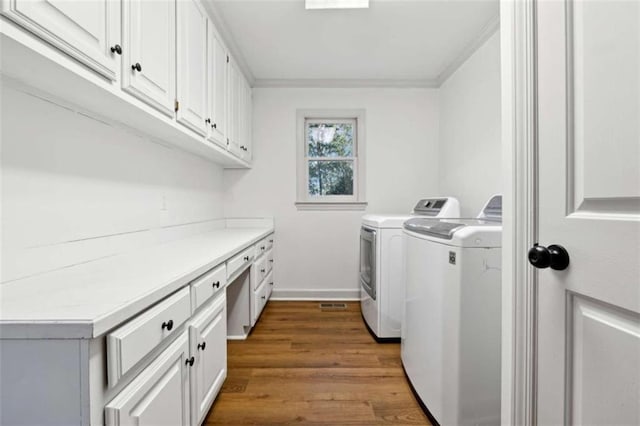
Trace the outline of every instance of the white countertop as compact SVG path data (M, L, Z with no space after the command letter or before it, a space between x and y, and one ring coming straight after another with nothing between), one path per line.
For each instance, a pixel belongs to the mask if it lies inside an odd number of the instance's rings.
M222 228L183 239L145 248L139 251L98 260L40 275L6 283L0 286L0 338L89 338L98 337L182 287L200 275L273 232L273 227L256 227L252 228Z

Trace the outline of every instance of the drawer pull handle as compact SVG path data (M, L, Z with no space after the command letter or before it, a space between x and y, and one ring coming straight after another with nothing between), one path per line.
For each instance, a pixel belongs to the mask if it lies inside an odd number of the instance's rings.
M269 243L273 243L274 241L275 240L271 239L270 238Z
M195 362L195 358L193 356L189 358L188 358L185 363L185 365L193 366L194 362Z
M167 331L171 331L174 325L173 320L168 320L170 321L164 322L162 324L162 329L167 329Z
M260 270L262 273L266 272L266 270L267 269L263 268Z
M269 262L272 263L275 261L272 259L270 259Z
M265 250L267 248L265 246L261 246L261 250Z
M219 288L220 286L220 281L216 281L218 282L214 282L213 285L214 288Z
M266 300L266 296L265 296L260 297L264 300L265 298Z
M244 259L245 261L249 261L249 256L245 256Z
M117 44L110 48L110 49L112 53L117 53L119 55L123 54L122 53L122 49L120 45L118 44Z
M202 342L202 343L197 345L197 349L200 350L204 351L206 347L206 342Z
M274 284L274 282L270 282L269 285L273 286Z
M142 71L142 67L141 67L140 63L135 63L137 64L132 65L132 70L140 72Z

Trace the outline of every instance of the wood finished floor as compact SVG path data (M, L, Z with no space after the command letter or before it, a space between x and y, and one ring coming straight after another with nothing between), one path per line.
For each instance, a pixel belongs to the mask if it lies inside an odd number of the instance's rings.
M247 341L228 341L228 377L204 424L209 425L266 425L289 424L338 425L430 425L429 421L421 410L412 394L402 369L399 344L377 344L366 329L357 302L348 302L347 310L320 311L319 302L283 302L270 301Z

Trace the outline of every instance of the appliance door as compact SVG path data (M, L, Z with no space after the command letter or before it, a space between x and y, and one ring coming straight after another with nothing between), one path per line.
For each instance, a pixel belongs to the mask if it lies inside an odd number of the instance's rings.
M360 281L363 288L372 299L376 301L376 247L377 231L362 226L360 236Z

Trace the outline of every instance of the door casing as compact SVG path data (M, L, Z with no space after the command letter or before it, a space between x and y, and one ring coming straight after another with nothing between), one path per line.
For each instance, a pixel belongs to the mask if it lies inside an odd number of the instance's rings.
M503 203L502 340L502 408L501 423L505 425L536 425L536 313L537 287L536 276L527 262L527 252L537 239L537 157L536 42L536 0L500 0L502 100Z

